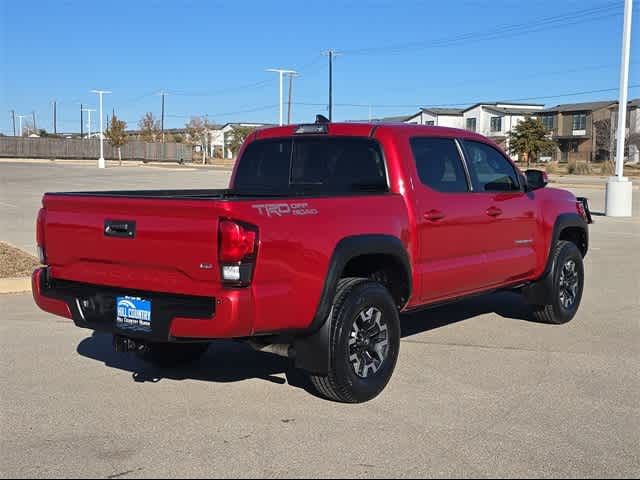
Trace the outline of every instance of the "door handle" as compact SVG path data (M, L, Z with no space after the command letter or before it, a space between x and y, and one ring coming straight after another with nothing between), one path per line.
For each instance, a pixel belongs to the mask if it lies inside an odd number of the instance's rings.
M503 211L499 208L495 207L489 207L486 212L486 214L492 217L497 217L501 215L502 215Z
M444 218L445 218L445 214L443 212L434 209L424 214L424 218L429 221L438 221Z

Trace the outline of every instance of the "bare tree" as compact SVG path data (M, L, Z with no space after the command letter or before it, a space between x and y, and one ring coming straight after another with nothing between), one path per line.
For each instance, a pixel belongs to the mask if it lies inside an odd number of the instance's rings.
M612 135L611 134L612 124L610 119L603 119L594 122L595 140L595 144L596 160L600 160L605 161L610 160L611 156Z
M113 146L117 148L119 160L119 164L122 165L122 160L121 147L127 142L126 127L127 127L126 122L118 119L115 114L111 118L110 123L105 133L105 135L108 140Z
M194 116L190 120L186 125L186 130L191 144L200 146L202 151L202 164L206 164L206 140L208 124L202 117Z
M156 120L152 112L147 112L141 119L138 123L139 128L141 132L141 136L142 140L149 142L155 142L159 137L161 130L160 121Z

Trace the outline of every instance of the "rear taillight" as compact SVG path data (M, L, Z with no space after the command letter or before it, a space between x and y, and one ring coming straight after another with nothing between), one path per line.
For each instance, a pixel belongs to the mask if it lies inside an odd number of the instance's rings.
M590 224L594 222L593 221L589 207L587 198L582 197L578 197L576 203L576 208L579 215L584 219L586 223Z
M258 231L257 227L241 222L230 220L221 220L219 226L219 250L218 254L220 265L221 278L224 283L240 286L246 285L250 283L253 275L258 243Z
M44 230L45 218L45 209L40 209L37 216L36 233L37 248L38 252L39 260L41 264L46 265L45 240Z

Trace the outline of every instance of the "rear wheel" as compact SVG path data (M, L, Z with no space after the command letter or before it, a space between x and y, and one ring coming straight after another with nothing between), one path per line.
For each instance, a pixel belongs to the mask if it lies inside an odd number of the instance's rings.
M329 399L346 403L360 403L368 401L379 395L387 385L395 369L400 347L400 324L398 311L394 301L387 289L379 283L370 280L357 278L340 279L332 307L330 353L330 370L328 376L312 376L311 381L321 395Z
M187 343L183 344L177 343L154 343L147 346L139 355L144 361L160 368L167 368L183 366L196 362L208 351L209 343Z
M575 244L565 241L558 241L552 253L552 288L551 303L544 305L534 305L534 318L542 323L563 324L572 320L576 314L580 305L584 286L584 270L582 254Z

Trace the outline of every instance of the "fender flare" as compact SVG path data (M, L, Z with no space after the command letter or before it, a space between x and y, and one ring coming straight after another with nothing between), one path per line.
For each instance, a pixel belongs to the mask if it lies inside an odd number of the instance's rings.
M579 228L583 230L585 243L584 247L583 256L587 255L589 243L589 237L588 224L581 216L576 213L565 213L559 215L555 221L550 242L546 264L544 272L538 280L523 288L523 292L529 303L539 305L550 304L553 294L553 273L554 269L553 260L553 250L560 238L562 232L567 228Z
M408 298L410 298L412 287L412 274L411 265L408 254L400 239L392 235L376 234L366 234L346 237L339 241L335 248L331 258L321 297L312 322L305 334L294 339L294 346L296 353L296 367L311 373L322 375L328 374L330 366L330 349L332 318L331 311L338 283L345 268L349 261L359 256L374 254L390 255L403 266L408 282Z

